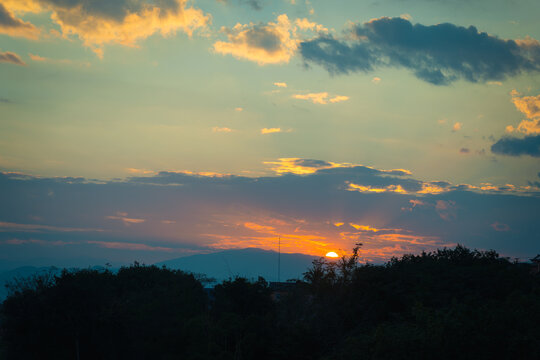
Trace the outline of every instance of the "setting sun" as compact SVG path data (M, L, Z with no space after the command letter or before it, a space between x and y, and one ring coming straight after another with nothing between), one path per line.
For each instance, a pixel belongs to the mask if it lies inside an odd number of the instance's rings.
M324 256L332 258L336 258L340 256L335 252L329 252Z

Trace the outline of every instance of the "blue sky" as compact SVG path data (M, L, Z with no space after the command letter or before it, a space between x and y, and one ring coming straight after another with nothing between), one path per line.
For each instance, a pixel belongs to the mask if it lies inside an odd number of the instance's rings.
M540 5L537 1L390 0L367 2L350 1L146 0L90 1L68 0L0 0L0 169L2 173L0 228L0 248L4 261L32 262L41 257L59 261L87 256L123 262L139 259L154 261L224 248L257 247L273 249L276 236L284 235L286 251L319 254L340 248L344 253L358 241L365 242L365 259L380 261L408 251L420 251L460 243L524 258L537 254L540 228L536 219L540 178L540 28L537 21Z

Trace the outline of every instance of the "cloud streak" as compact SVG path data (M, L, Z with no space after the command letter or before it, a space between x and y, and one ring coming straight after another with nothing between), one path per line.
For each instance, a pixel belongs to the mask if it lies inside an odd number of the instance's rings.
M305 100L311 101L312 103L317 104L325 105L329 103L336 103L345 101L350 100L348 96L337 95L335 96L330 96L328 92L321 92L319 93L297 94L292 95L292 98L296 99Z
M345 74L353 72L369 72L380 67L393 67L410 69L417 78L435 85L447 85L458 80L473 82L499 81L524 72L537 72L540 68L540 43L534 39L528 38L521 40L505 40L478 30L474 26L464 27L448 23L427 26L420 24L413 24L406 19L382 17L360 25L353 25L348 39L338 39L329 35L321 35L314 39L302 42L298 48L305 62L321 65L332 74Z

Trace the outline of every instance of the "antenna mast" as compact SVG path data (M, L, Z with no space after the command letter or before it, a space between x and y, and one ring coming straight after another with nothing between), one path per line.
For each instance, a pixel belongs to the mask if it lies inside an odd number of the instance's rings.
M280 235L278 238L278 282L280 282Z

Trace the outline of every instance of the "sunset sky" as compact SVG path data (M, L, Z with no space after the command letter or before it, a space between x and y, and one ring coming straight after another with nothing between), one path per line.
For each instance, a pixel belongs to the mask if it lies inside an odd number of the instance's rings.
M276 250L279 236L282 250L321 256L332 250L343 255L362 242L361 260L380 262L407 252L428 251L460 243L472 248L495 249L504 255L526 260L540 252L540 37L538 0L394 0L352 1L294 0L0 0L0 260L2 264L83 264L104 261L121 264L136 260L152 262L220 249L255 247Z

